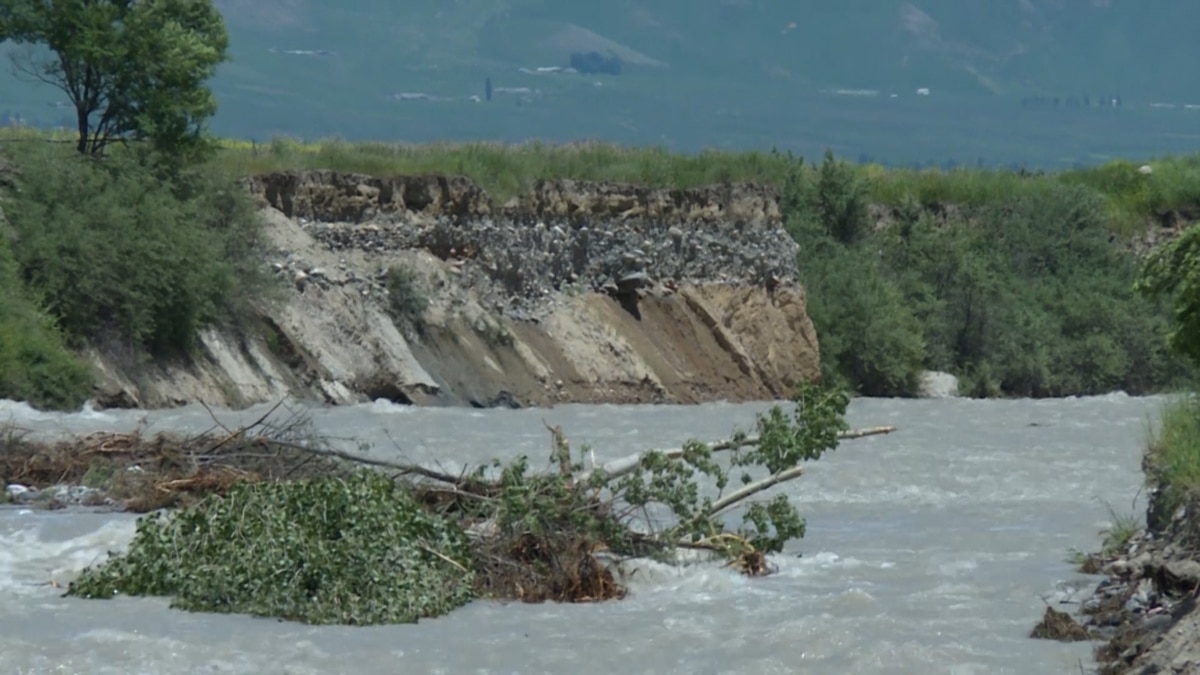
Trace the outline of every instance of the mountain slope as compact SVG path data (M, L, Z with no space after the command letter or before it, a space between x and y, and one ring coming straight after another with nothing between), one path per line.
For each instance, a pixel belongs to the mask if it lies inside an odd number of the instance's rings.
M848 154L867 153L895 161L943 159L1059 163L1132 150L1142 154L1191 148L1200 114L1147 117L1128 112L1116 122L1074 110L1035 120L1020 106L1032 97L1065 108L1069 97L1092 107L1118 97L1129 110L1157 102L1200 103L1200 44L1188 35L1200 21L1200 4L1190 0L845 0L618 0L603 3L562 0L338 0L216 0L230 27L233 61L222 68L215 85L223 108L213 127L223 133L262 139L277 134L414 140L455 139L593 138L681 147L789 147L812 153L828 145ZM7 83L14 109L37 123L50 123L65 111L52 109L53 93ZM620 75L537 72L538 67L568 67L574 52L619 57ZM839 90L877 91L871 102L830 95ZM495 86L491 104L469 99L484 96L487 77ZM928 101L912 102L918 87L932 91Z

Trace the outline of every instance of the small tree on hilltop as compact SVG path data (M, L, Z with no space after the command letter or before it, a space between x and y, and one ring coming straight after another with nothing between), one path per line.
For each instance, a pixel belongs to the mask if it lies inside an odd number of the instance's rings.
M202 139L203 123L216 112L216 99L205 84L226 57L228 38L222 17L210 0L0 0L0 37L26 46L10 53L15 74L62 89L75 108L79 153L99 156L110 142L134 139L149 141L162 150L174 153L198 146Z

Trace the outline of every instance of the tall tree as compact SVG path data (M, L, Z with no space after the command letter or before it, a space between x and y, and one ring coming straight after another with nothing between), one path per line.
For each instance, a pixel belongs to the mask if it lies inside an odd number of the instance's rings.
M79 153L98 155L113 141L135 139L151 141L161 149L178 152L201 142L205 121L216 112L216 99L206 85L218 65L226 60L228 37L222 17L210 0L0 0L0 37L24 46L9 53L17 74L62 89L76 110Z
M1169 337L1172 348L1180 354L1200 366L1200 226L1192 226L1172 241L1157 248L1147 259L1134 288L1149 296L1170 298L1173 304L1173 326Z

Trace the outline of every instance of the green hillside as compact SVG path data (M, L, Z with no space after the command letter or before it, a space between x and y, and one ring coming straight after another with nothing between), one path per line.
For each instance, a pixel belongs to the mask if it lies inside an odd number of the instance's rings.
M615 0L605 3L564 0L338 0L216 0L230 25L232 62L223 67L215 84L222 106L213 128L224 135L261 139L276 135L412 141L451 140L599 139L693 150L702 147L733 149L781 147L812 155L827 147L852 158L865 154L887 162L1023 163L1042 167L1092 163L1114 156L1144 156L1195 150L1200 139L1200 105L1200 45L1188 34L1200 21L1200 4L1188 0L914 0ZM16 82L7 75L0 82L0 110L39 125L54 125L66 116L54 91ZM537 71L570 66L572 53L619 58L619 75ZM487 77L494 87L491 102L471 100L484 95ZM1119 97L1120 107L1100 105Z

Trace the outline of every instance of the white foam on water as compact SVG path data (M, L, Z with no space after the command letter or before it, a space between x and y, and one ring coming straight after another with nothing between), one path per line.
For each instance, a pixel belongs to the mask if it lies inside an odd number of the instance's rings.
M415 409L413 406L399 404L383 398L379 398L374 400L365 406L368 411L373 414L393 415L394 414L412 414Z
M107 519L94 531L63 540L48 540L43 536L45 523L38 522L53 517L42 513L8 511L0 522L0 594L39 595L56 596L62 592L52 584L64 586L78 575L85 567L104 562L109 551L121 551L127 547L135 532L135 522L129 519Z

